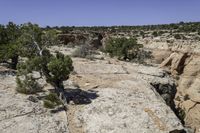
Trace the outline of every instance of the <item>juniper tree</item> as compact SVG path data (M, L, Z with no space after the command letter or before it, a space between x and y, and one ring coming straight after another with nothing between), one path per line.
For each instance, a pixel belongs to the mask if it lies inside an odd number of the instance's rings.
M22 86L26 89L30 89L29 85L24 83L26 83L31 80L35 82L38 80L33 75L34 72L39 72L40 74L40 78L42 77L55 88L55 91L57 95L65 106L66 102L66 98L64 92L64 90L63 81L68 79L70 73L73 69L72 62L71 58L60 53L61 52L56 52L55 55L51 54L49 50L47 48L52 45L56 45L58 41L57 42L57 38L56 31L52 30L48 31L45 31L45 32L40 29L38 25L33 25L35 24L27 23L29 24L24 24L21 29L22 29L22 33L23 33L19 40L21 45L23 49L21 50L24 57L26 57L26 61L19 64L18 67L18 75L17 77L18 87ZM31 82L33 85L36 85ZM29 91L24 91L27 92L31 92Z
M111 57L116 56L120 59L126 60L129 59L127 60L131 60L135 58L136 58L140 48L144 47L143 46L142 44L138 44L136 40L137 39L132 38L126 39L128 38L112 38L108 40L105 47L105 52L109 53Z
M18 62L19 54L19 46L18 39L21 34L19 26L13 23L14 22L10 22L5 26L0 26L0 60L1 62L5 62L9 64L10 64L11 68L16 69L16 68ZM7 61L10 60L11 60L11 62Z

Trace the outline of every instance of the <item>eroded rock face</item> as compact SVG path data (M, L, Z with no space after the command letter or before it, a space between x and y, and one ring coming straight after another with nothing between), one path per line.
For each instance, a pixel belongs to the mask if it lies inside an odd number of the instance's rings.
M172 74L177 81L178 88L177 86L177 88L176 101L177 108L181 108L185 112L184 117L185 125L189 127L192 127L197 133L200 132L200 112L198 112L199 108L200 98L200 64L199 62L200 58L199 54L200 52L199 41L192 41L174 40L173 43L167 43L166 41L160 40L157 42L151 40L145 45L149 48L153 48L157 49L152 53L159 53L154 55L156 60L157 59L158 59L158 63L162 58L164 60L163 61L160 65L160 67L165 69ZM166 51L171 51L171 54L164 54L160 54L162 51L166 53Z
M186 116L185 121L187 125L193 127L198 132L200 132L200 93L200 63L199 61L200 57L196 56L193 56L185 67L182 75L181 76L179 81L178 82L179 86L178 89L180 93L179 93L183 98L183 103L181 104L182 106L186 111ZM194 105L190 106L192 105L188 104L188 101L192 102ZM186 109L189 108L188 110Z
M180 79L177 81L178 85L177 90L178 88L177 98L178 96L179 101L176 101L178 107L181 107L185 112L185 122L186 126L191 127L197 131L195 132L200 132L200 114L199 110L200 110L199 106L200 100L200 61L199 63L200 56L196 55L193 55L189 56L184 53L172 53L161 65L161 67L166 67L167 65L170 69L170 72L174 75L180 75Z
M164 67L169 66L170 68L170 72L174 75L182 74L184 68L185 60L187 59L188 55L187 53L177 53L175 52L173 53L166 59L161 63L160 67Z

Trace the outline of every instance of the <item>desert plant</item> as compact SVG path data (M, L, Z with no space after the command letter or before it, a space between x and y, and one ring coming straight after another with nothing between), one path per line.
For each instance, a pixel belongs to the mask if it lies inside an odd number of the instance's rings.
M155 31L151 34L155 37L157 37L158 36L158 32L156 31Z
M105 47L105 52L109 53L111 57L116 56L120 59L125 60L131 60L135 58L136 58L137 54L141 47L142 49L143 45L137 43L136 39L132 38L129 39L125 38L112 38L108 40Z
M92 52L92 51L89 45L82 45L76 49L72 54L73 57L76 57L85 58L93 53Z
M200 35L200 31L199 29L197 34Z
M182 38L180 34L175 34L174 37L176 39L181 39Z
M0 26L0 62L4 62L9 64L12 67L10 68L16 69L17 64L18 62L20 46L18 42L18 39L21 34L20 35L20 30L19 26L18 26L12 22L10 22L4 27L5 26ZM11 62L7 62L10 60L11 60Z
M18 67L18 76L17 74L18 82L16 83L23 85L21 79L29 75L32 75L34 71L39 72L40 74L40 78L44 77L48 83L49 83L55 88L55 92L62 102L63 105L65 105L67 101L65 96L64 91L63 81L68 79L70 73L73 69L72 62L71 58L62 54L56 51L56 55L52 55L47 48L48 47L55 44L56 34L51 31L42 32L38 26L30 23L24 25L23 30L23 34L20 39L20 41L23 47L23 51L22 55L29 59L19 64ZM33 85L34 87L34 84L30 84Z
M43 106L46 108L50 109L54 109L56 105L50 101L46 100L43 101Z
M145 61L148 59L149 59L153 58L152 53L151 51L147 51L147 50L142 49L138 51L137 54L136 58L135 58L131 61L136 62L142 64L143 64L147 65Z
M57 106L61 105L62 103L59 98L55 93L51 93L47 95L44 99L44 107L52 109L56 107Z
M19 79L19 77L16 78L17 86L16 91L17 89L17 92L25 94L37 94L35 93L40 92L42 91L42 87L36 82L36 78L35 80L32 76L27 76L22 80L23 79Z

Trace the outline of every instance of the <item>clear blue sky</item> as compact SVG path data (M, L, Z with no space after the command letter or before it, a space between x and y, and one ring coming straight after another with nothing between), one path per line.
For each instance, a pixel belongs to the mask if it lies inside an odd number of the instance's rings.
M135 25L152 24L171 23L183 21L200 21L200 0L0 0L0 23L3 24L7 23L8 21L12 21L18 24L23 23L30 21L34 23L38 23L42 26L50 25L51 26L61 25L68 26L76 26L111 25Z

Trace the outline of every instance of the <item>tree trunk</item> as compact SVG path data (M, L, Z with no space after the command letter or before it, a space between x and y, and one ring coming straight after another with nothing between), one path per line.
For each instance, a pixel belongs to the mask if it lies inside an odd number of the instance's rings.
M63 82L57 82L55 88L55 90L57 94L65 109L67 109L67 97L66 99L65 92Z
M19 57L17 54L16 56L12 57L11 60L11 68L16 70L17 69L17 65Z

